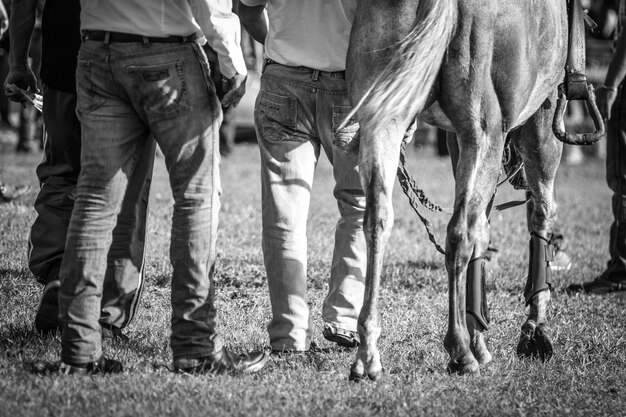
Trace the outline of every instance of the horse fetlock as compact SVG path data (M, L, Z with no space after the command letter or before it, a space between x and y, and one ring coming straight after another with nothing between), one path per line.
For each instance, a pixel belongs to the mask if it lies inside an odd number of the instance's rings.
M492 356L488 350L485 341L482 326L474 317L468 315L467 320L468 331L470 336L470 349L473 355L480 365L486 364L492 361Z
M541 361L546 361L550 360L553 354L553 348L551 340L551 330L547 322L536 323L534 320L528 320L522 325L520 339L517 348L517 356L523 359L537 359Z
M379 338L381 333L381 329L377 321L377 320L370 318L358 323L358 330L362 347L365 346L371 345L375 350L375 346ZM370 314L371 317L374 314Z
M547 322L547 316L548 306L551 298L550 291L541 291L534 296L530 301L529 306L529 312L528 321L532 321L536 323L542 323Z
M447 368L448 373L452 375L454 374L459 375L480 375L479 363L478 362L471 352L467 352L467 353L459 357L452 357L448 363Z
M468 354L471 356L469 345L470 343L468 335L465 331L464 333L450 331L449 330L444 339L444 346L446 350L451 358L458 358L463 357Z
M554 247L550 244L548 240L533 232L529 243L530 249L529 268L529 272L524 292L526 302L527 306L535 296L541 292L550 290L551 286L551 273L550 262L552 262L554 255Z

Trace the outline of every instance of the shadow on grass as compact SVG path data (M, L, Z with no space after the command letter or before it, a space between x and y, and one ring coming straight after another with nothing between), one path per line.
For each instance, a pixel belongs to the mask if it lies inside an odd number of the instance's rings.
M28 268L0 268L0 277L5 278L18 278L28 280L32 279L32 275Z

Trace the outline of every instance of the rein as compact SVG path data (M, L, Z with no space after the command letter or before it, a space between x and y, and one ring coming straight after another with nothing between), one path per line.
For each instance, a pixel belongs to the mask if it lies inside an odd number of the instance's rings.
M424 191L419 187L414 179L409 172L406 165L406 147L410 140L405 137L402 143L400 151L400 158L397 175L401 188L409 200L410 205L423 224L429 239L440 253L445 255L445 250L438 242L432 230L432 224L421 212L419 206L420 204L432 212L452 214L452 210L448 208L444 208L430 200ZM500 204L493 207L493 203L499 187L519 173L523 167L523 162L520 161L512 172L508 174L505 179L497 183L487 208L487 217L489 220L492 207L497 211L501 211L522 205L527 204L530 199L529 197L524 200L520 200L512 201Z

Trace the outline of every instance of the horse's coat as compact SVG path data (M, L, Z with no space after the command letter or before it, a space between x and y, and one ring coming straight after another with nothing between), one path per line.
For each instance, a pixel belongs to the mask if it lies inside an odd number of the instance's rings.
M553 193L553 185L562 147L550 130L556 100L557 86L563 80L567 38L566 0L360 0L348 51L347 72L350 93L361 128L360 172L367 199L365 230L368 246L368 257L365 300L359 319L360 347L350 376L376 378L382 369L376 344L380 333L378 306L378 295L384 249L393 223L391 196L402 138L416 116L457 134L450 142L456 183L454 213L448 226L446 245L446 265L449 277L449 322L444 344L451 357L448 368L451 372L464 373L478 372L478 364L492 360L483 340L484 327L465 311L465 278L468 262L484 253L488 243L488 225L485 212L497 180L505 139L508 135L524 161L533 209L528 228L540 241L549 241L556 208ZM530 314L523 328L520 355L547 357L551 352L546 312L550 291L540 291L530 299Z

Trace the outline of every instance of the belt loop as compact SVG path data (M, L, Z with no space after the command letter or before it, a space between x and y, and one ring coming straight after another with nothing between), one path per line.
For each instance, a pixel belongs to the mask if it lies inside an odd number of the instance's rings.
M104 45L107 49L110 43L110 38L111 32L107 32L109 31L105 32L104 43Z
M143 44L145 48L147 48L151 45L150 44L148 37L143 36L142 39Z
M314 69L311 77L313 81L317 81L319 78L320 71L316 69Z

